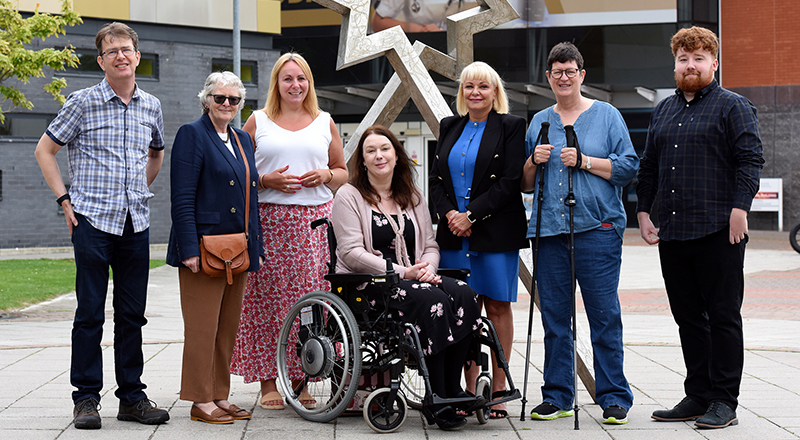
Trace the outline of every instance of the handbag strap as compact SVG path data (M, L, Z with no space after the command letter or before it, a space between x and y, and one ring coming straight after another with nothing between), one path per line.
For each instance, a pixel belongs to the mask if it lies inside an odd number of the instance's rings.
M250 192L250 171L248 161L235 129L229 127L229 129L233 135L242 157L246 171L246 181L245 185L246 189L245 208L245 236L249 239L248 227L249 225L249 214Z

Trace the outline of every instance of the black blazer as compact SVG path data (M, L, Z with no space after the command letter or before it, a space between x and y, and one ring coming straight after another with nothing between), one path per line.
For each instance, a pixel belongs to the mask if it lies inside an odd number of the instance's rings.
M249 272L257 270L259 265L259 256L264 256L261 224L259 220L257 180L258 174L254 159L254 147L249 134L241 130L236 130L250 168L250 182L245 181L245 168L237 145L231 134L231 141L237 154L235 158L219 137L209 117L207 113L194 121L184 125L178 130L173 145L170 168L172 225L167 253L167 264L177 267L185 267L181 262L186 258L199 255L199 236L244 232L245 204L245 184L250 186L249 240L248 247L250 262Z
M478 252L503 252L528 247L526 236L527 222L520 187L525 157L525 144L526 122L522 117L505 114L499 114L491 110L478 152L470 195L467 208L477 220L472 226L472 233L469 239L469 249ZM430 174L429 189L433 204L439 218L436 239L442 249L461 249L462 238L453 235L447 225L446 213L452 210L458 211L448 163L448 157L453 146L460 136L468 120L468 116L452 116L441 120L439 140Z

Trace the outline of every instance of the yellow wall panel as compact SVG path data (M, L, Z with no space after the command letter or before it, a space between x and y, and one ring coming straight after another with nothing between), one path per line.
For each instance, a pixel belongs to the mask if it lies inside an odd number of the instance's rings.
M307 9L303 10L293 10L281 12L283 27L318 26L330 26L341 25L342 19L341 15L329 9Z
M103 18L113 20L130 20L130 7L129 0L74 0L74 8L81 16Z
M257 7L257 28L258 32L280 34L281 30L281 0L258 0Z
M13 1L11 2L17 7L19 11L30 12L35 12L37 5L39 6L38 11L41 13L47 13L56 14L61 12L61 2L58 0L21 0Z

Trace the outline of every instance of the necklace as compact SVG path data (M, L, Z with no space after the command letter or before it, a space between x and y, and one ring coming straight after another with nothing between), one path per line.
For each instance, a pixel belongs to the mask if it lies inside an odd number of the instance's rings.
M223 139L223 142L227 144L230 140L230 132L228 131L227 130L225 134L227 135L225 139ZM222 138L222 133L218 133L218 135L220 135L221 140Z

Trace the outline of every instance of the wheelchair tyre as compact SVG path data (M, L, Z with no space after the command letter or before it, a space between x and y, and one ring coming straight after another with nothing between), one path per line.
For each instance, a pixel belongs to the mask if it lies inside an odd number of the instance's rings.
M800 223L792 228L790 235L790 243L792 247L796 252L800 253L800 245L799 241L800 239Z
M425 389L424 378L419 374L419 370L406 367L406 368L401 377L401 389L405 395L408 406L416 410L421 410L423 405L423 400L425 396Z
M278 381L285 392L285 400L301 417L309 421L326 422L334 419L346 410L356 393L361 371L361 351L360 332L353 314L343 300L329 292L317 291L303 296L290 310L279 332L277 359ZM308 391L317 403L314 408L307 408L298 400L301 389L293 390L290 374L290 360L292 365L300 365Z
M390 388L381 388L371 393L364 403L363 414L366 423L375 431L379 433L390 433L395 431L401 427L407 417L408 413L408 406L405 397L401 391L396 394L393 402L389 402Z
M492 383L491 378L487 375L482 375L477 379L476 392L476 396L483 396L488 403L492 398ZM475 411L477 419L480 424L486 424L489 419L489 412L491 411L491 407L484 407L478 409Z

